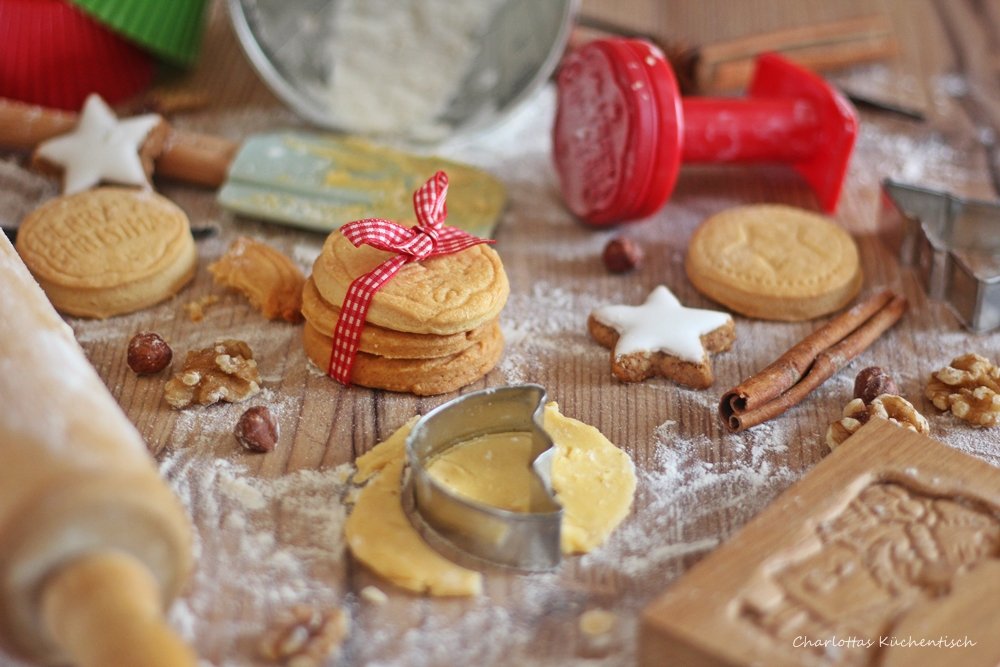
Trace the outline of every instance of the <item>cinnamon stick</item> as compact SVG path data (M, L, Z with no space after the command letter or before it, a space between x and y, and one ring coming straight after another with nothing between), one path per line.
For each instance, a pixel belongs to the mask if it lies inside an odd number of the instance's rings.
M898 48L892 25L886 15L871 15L789 28L762 34L752 34L725 42L703 45L699 50L694 79L699 94L718 94L744 88L752 78L756 57L763 52L777 52L803 67L816 71L830 71L862 63L880 60L896 55Z
M884 289L836 317L801 341L760 372L733 389L725 393L720 401L719 412L727 428L734 433L759 424L781 414L801 401L805 396L832 376L868 347L883 333L899 320L906 308L906 298Z

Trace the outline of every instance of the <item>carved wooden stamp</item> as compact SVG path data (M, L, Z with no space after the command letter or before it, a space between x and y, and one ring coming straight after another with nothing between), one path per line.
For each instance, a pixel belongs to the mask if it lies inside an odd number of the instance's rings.
M1000 656L1000 469L918 434L877 419L866 425L719 549L707 557L644 611L640 643L642 665L700 666L717 665L874 666L961 664L996 667Z

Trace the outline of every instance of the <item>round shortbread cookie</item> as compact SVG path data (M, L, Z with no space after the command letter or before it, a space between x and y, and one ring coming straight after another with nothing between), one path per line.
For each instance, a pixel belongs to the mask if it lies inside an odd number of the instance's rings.
M16 243L18 252L57 310L69 315L104 318L145 308L171 296L193 278L198 260L187 216L180 208L165 198L152 192L123 188L99 188L51 200L28 215L19 227Z
M498 322L494 322L483 337L458 354L429 359L390 359L361 352L357 354L352 375L352 383L362 386L425 396L447 393L456 390L480 379L496 365L503 351L504 339ZM329 363L332 339L317 330L307 322L303 329L303 342L307 357L325 373Z
M728 209L708 218L696 230L689 244L685 266L689 279L702 294L745 316L771 320L795 321L815 318L837 310L851 301L861 288L863 278L856 244L847 232L824 216L793 207L780 205L753 205Z
M362 352L388 358L411 359L441 357L459 353L488 334L496 319L469 331L450 335L418 334L391 330L369 323L362 330L359 349ZM340 309L323 300L317 289L313 280L308 278L302 291L302 313L305 318L315 329L328 335L334 331L339 317Z
M407 264L375 293L367 315L367 322L392 330L413 333L443 335L461 333L478 327L496 318L505 304L509 293L509 285L500 257L489 245L479 244L459 252ZM328 235L321 252L314 264L312 276L319 292L329 304L342 304L348 288L354 279L369 272L393 255L366 245L356 248L339 230Z

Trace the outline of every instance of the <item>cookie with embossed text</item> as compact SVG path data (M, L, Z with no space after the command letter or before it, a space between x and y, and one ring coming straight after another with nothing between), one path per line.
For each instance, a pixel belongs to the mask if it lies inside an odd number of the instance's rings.
M195 276L197 254L187 215L171 201L151 191L112 187L104 187L54 198L33 211L22 221L17 234L16 249L57 310L65 314L93 318L105 318L142 309L172 296Z

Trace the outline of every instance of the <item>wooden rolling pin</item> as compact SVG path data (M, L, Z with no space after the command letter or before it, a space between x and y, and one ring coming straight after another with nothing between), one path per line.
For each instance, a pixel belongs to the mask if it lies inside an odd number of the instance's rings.
M680 42L659 44L672 66L682 92L687 95L717 95L744 89L750 81L755 70L757 57L763 52L776 52L808 69L824 72L885 59L898 54L898 46L893 28L887 16L876 14L775 30L696 46ZM653 35L583 15L578 20L579 26L571 35L570 46L579 45L593 39L610 36L632 36L659 43Z
M210 187L219 187L225 180L230 165L239 145L224 138L182 131L171 127L161 154L155 158L155 170L158 175ZM43 141L72 131L78 123L78 114L28 104L14 100L0 98L0 145L7 149L32 151Z
M197 658L168 627L163 616L165 604L177 594L191 568L191 525L177 498L160 478L140 436L113 399L74 338L4 236L0 235L0 534L0 647L39 664L72 664L83 667L194 667Z

